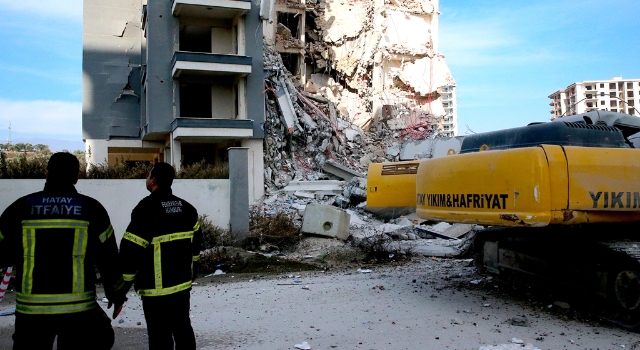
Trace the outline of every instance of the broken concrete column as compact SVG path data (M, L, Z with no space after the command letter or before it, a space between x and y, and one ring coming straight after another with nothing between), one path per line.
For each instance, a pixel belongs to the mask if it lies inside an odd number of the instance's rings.
M324 236L333 237L345 240L349 237L349 232L350 215L345 211L332 206L312 203L306 206L303 219L302 232Z

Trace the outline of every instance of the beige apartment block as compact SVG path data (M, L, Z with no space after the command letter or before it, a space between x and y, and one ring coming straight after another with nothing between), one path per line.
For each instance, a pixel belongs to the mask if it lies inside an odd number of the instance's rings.
M549 104L553 108L549 111L552 115L551 120L565 116L578 114L596 110L605 110L633 115L640 115L636 107L640 104L640 79L624 79L621 77L615 77L609 80L593 80L573 83L564 90L559 90L548 96L552 100Z

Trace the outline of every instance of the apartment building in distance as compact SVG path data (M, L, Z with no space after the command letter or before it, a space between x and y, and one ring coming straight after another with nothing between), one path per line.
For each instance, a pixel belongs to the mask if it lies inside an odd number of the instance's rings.
M609 80L597 80L578 82L569 85L566 89L557 91L548 96L552 101L548 104L553 108L549 111L552 115L551 120L565 116L578 114L596 110L605 110L633 115L639 115L637 108L640 104L640 79L624 79L621 77L615 77Z
M203 160L214 165L228 162L228 147L247 147L249 155L249 186L252 199L261 197L264 191L263 164L264 113L263 78L263 40L259 6L250 0L84 0L83 29L83 103L82 122L88 162L92 164L111 163L118 161L165 161L178 168Z
M450 86L445 86L441 89L442 95L442 102L445 114L442 118L440 123L439 128L440 135L447 137L453 137L458 135L458 119L457 106L456 85L448 85Z

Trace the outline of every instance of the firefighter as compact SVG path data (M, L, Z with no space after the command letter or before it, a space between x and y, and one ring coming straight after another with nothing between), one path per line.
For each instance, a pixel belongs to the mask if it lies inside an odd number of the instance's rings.
M118 308L124 301L124 282L117 263L118 253L116 241L107 212L97 200L78 193L75 188L79 173L79 161L74 155L67 153L56 153L51 156L47 166L46 182L43 191L30 194L17 200L6 209L0 218L0 266L16 266L15 282L16 294L16 313L13 350L28 350L52 349L54 341L57 335L58 349L111 349L114 342L114 332L111 326L111 321L96 301L96 279L95 266L98 267L107 298Z
M131 213L131 221L120 243L120 258L126 290L133 283L136 291L141 297L146 321L149 340L149 349L174 349L174 343L177 349L196 349L195 337L189 316L191 287L198 262L202 237L196 209L186 201L172 194L171 186L175 175L174 167L166 163L156 163L149 173L145 184L151 194L140 201Z

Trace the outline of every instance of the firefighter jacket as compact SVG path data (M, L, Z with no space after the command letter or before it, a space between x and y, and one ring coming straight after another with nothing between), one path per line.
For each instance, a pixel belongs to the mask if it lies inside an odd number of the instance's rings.
M130 222L120 244L120 256L124 280L129 283L133 282L135 289L140 296L146 297L167 295L190 289L194 273L193 268L199 259L202 235L196 209L186 201L173 195L170 188L158 188L145 198L133 209Z
M112 302L120 300L124 283L117 264L118 254L117 245L107 212L98 201L90 197L79 194L73 185L47 182L43 191L34 193L18 199L6 209L0 218L0 266L16 266L15 282L16 288L16 311L25 314L63 314L87 311L97 307L95 286L96 278L95 266L98 267L107 297Z

